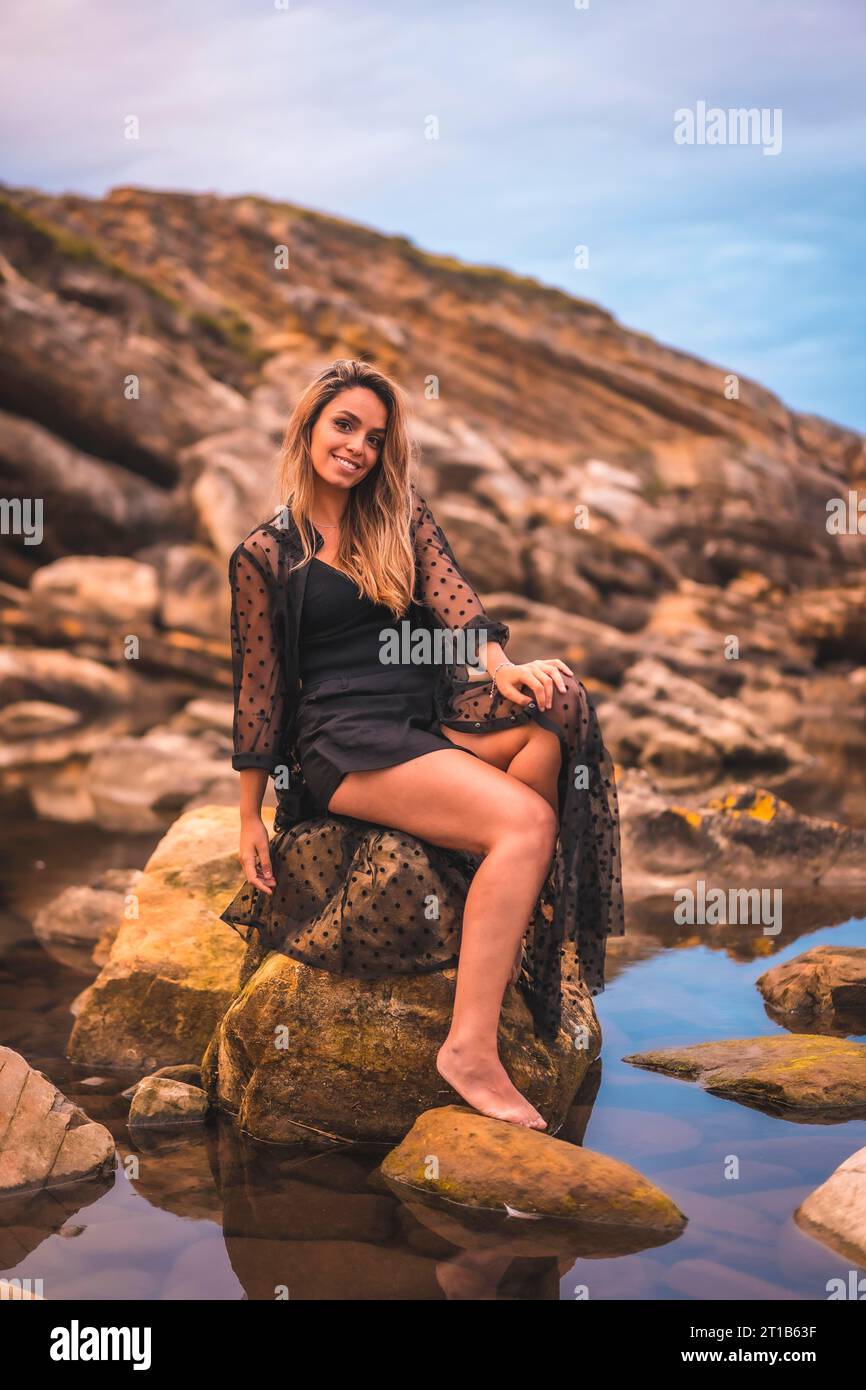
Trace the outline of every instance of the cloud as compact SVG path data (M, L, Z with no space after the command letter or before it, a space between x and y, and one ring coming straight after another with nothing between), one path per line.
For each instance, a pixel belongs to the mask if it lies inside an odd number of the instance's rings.
M562 3L456 3L407 9L395 0L255 7L240 0L161 0L139 7L94 0L85 7L62 0L9 0L0 70L0 118L15 132L3 170L7 182L100 195L120 183L282 198L406 235L429 248L538 275L608 307L627 323L742 369L757 311L763 316L760 378L792 404L866 426L866 410L850 370L796 368L791 334L839 347L850 358L853 326L864 305L851 276L862 223L866 124L860 97L866 45L860 0L731 0L723 7L706 0L592 0L584 12ZM681 147L673 141L674 110L700 100L725 107L766 106L783 110L783 152L771 160L755 147ZM573 270L573 246L586 242L591 248L591 271L582 276ZM141 118L141 140L125 140L122 120L131 113ZM439 119L439 139L425 139L425 120Z

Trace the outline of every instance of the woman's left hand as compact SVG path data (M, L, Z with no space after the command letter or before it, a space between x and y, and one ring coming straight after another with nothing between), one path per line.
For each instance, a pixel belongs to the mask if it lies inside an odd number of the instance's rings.
M567 689L560 672L574 673L564 662L556 658L536 660L521 664L500 666L496 676L495 686L501 694L521 706L527 705L534 700L540 710L552 706L554 683L563 694ZM523 695L521 687L525 687L532 693Z

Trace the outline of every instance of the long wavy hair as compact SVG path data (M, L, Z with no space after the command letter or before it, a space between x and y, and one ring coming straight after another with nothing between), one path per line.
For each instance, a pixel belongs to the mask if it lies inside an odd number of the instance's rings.
M299 566L313 558L315 539L311 517L314 501L314 471L310 450L311 432L322 410L337 394L354 387L363 387L375 393L388 411L384 437L377 462L360 483L350 489L340 530L336 564L357 583L360 593L389 608L397 619L404 615L412 599L415 579L414 552L410 537L412 509L411 475L417 460L417 446L407 430L408 409L402 389L381 371L364 361L340 358L318 374L302 393L287 424L280 455L278 486L281 507L291 515L304 548Z

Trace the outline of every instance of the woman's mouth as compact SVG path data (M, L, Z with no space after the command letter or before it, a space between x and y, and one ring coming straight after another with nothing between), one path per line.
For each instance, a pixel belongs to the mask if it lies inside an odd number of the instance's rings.
M344 470L350 473L355 474L361 470L361 464L353 461L336 453L332 453L332 456Z

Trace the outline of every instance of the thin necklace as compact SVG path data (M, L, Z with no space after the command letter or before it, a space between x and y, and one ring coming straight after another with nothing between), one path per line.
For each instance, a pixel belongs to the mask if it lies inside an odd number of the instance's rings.
M328 524L319 522L312 518L311 519L315 525L320 527L324 527L324 529L338 529L341 523Z

